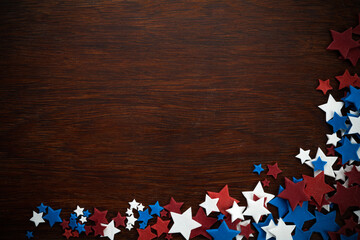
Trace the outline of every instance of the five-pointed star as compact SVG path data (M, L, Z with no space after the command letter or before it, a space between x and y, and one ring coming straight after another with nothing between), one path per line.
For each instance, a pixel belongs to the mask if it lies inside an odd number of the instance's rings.
M129 224L134 225L137 220L138 219L133 216L135 215L130 215L132 216L127 217L127 224Z
M337 143L341 140L337 135L335 131L333 134L326 134L326 135L328 139L327 143L325 144L329 145L332 145L336 147Z
M253 232L251 228L251 221L250 219L248 220L242 221L237 224L236 229L237 231L241 231L239 232L241 233L236 236L236 240L241 240L245 237L247 239L249 239L249 237L254 237ZM249 229L249 231L244 231L247 229Z
M330 93L326 104L319 105L318 107L326 113L326 121L329 121L334 115L334 113L336 113L340 116L342 116L341 113L341 109L343 108L344 104L342 101L337 102L333 97Z
M240 206L234 201L232 206L231 208L226 210L227 212L231 214L231 221L233 222L237 219L245 220L244 219L243 213L245 209L245 207L241 206Z
M81 221L83 223L87 222L87 218L85 216L81 216L80 220L78 221Z
M295 229L295 225L286 225L282 219L280 218L278 221L278 225L271 229L268 230L277 238L275 239L288 240L293 240L291 232Z
M347 134L360 134L360 117L357 117L349 116L349 119L352 125L350 129L349 128L349 133Z
M243 214L243 215L247 216L251 216L257 224L259 221L261 216L270 214L270 211L264 207L265 198L263 197L262 197L256 201L251 200L253 199L247 198L248 207L247 205L247 207Z
M329 46L326 48L329 50L338 50L344 58L346 58L350 49L355 48L359 46L359 43L352 39L352 28L350 28L345 31L341 33L330 29L333 40Z
M142 203L139 203L138 207L137 205L137 210L139 211L143 211L145 207Z
M77 205L76 211L75 209L74 212L76 213L77 217L78 217L84 214L83 213L84 208L82 208Z
M265 206L267 206L267 203L274 198L274 195L269 193L264 192L261 182L259 181L253 191L243 191L242 193L246 199L250 199L253 200L255 194L258 198L266 198L265 202Z
M300 147L300 151L298 155L296 155L296 158L300 159L300 160L302 164L306 162L307 161L311 160L311 157L309 156L310 152L310 150L304 150L301 148Z
M184 238L188 240L190 236L192 230L202 226L201 225L201 224L196 221L192 219L192 214L191 207L183 213L182 214L174 213L176 212L171 212L171 216L174 222L174 223L170 230L169 229L169 233L181 233Z
M341 168L338 170L334 171L335 175L336 175L335 180L338 181L336 180L341 180L345 182L346 178L345 171L342 165Z
M275 228L273 227L276 227L276 225L272 219L271 219L268 225L266 226L262 226L261 228L266 234L265 239L267 240L275 236L268 230Z
M205 200L205 201L199 205L199 206L204 208L206 212L207 216L208 215L212 212L219 212L219 210L217 206L217 204L219 200L219 198L210 198L206 193Z
M43 223L45 222L43 218L42 219L43 213L44 212L37 213L34 211L33 210L33 215L31 219L29 220L32 221L33 221L36 227L40 224L38 223Z
M114 224L114 220L113 220L108 224L104 224L102 223L101 225L107 228L104 229L104 237L108 237L111 240L115 239L114 238L114 235L120 232L120 229L116 228Z
M312 162L316 161L320 156L320 158L321 160L327 162L324 167L324 174L331 177L335 178L335 175L332 166L335 162L337 159L337 157L333 156L326 156L320 148L318 148L316 156L313 160L309 161L306 162L306 164L312 168L313 168L313 166ZM314 176L316 176L322 171L315 171L314 174Z
M137 209L137 208L139 204L134 198L132 202L129 202L130 207L131 211L133 209Z

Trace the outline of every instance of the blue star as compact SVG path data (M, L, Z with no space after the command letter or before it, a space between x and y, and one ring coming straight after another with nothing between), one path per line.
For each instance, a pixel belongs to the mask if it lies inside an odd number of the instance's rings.
M284 222L289 222L293 223L298 227L301 229L302 229L304 222L311 220L315 218L308 210L308 203L309 202L305 201L302 206L301 208L299 204L294 210L295 211L290 210L288 214L283 218Z
M147 223L143 222L139 224L139 228L141 229L145 229L147 225Z
M83 210L83 215L86 217L88 217L92 214L87 210L85 210L84 212Z
M296 179L298 178L293 177L293 182L296 183L303 181L303 179L302 178Z
M278 214L281 219L287 212L288 212L290 208L290 204L289 204L288 200L282 198L276 197L272 199L269 203L274 206L277 207L278 211ZM278 194L280 194L284 189L280 184Z
M316 221L315 223L310 229L311 232L317 232L321 234L324 240L328 240L329 238L327 232L334 232L338 231L340 227L335 223L336 213L336 211L333 211L325 215L320 212L316 211L315 212Z
M360 108L360 89L356 89L355 87L351 86L350 87L350 94L346 97L346 101L350 102L351 104L352 102L358 111Z
M143 223L147 225L148 221L153 218L149 213L149 209L147 209L143 211L138 211L139 215L138 220L140 222L145 222Z
M318 157L317 160L312 162L312 163L314 167L314 172L320 170L320 171L324 171L324 166L325 166L327 162L326 161L322 161L320 157Z
M70 215L70 219L77 219L77 217L76 213L71 213Z
M274 220L272 215L271 214L269 215L268 216L264 222L255 223L254 221L253 225L256 229L258 232L258 236L257 240L266 240L266 233L262 228L262 227L267 226L268 226L271 220ZM274 238L269 238L272 239L276 239Z
M80 232L85 232L85 224L82 224L78 223L76 229L77 230L80 235L82 233Z
M43 219L48 220L51 227L56 223L58 222L62 222L62 219L60 217L61 209L53 210L49 205L48 210L48 214L43 217Z
M341 240L357 240L358 234L359 233L356 233L352 235L347 237L347 236L342 235L340 236Z
M240 232L235 230L229 229L225 221L223 221L219 227L218 229L212 229L206 230L214 239L215 240L231 240L237 236Z
M360 161L359 156L358 158L357 152L360 146L360 144L352 144L349 139L348 140L345 136L344 140L343 145L339 147L335 148L335 151L342 155L342 163L343 165L349 161L349 160Z
M151 215L158 215L160 218L160 213L164 208L160 206L158 201L153 205L149 205L149 206L151 209Z
M264 171L264 170L261 165L261 164L258 165L254 164L254 168L255 167L253 171L254 172L258 173L259 176L261 172Z
M310 231L302 231L300 228L296 227L295 230L295 235L293 236L293 240L309 240L312 234L312 232Z
M330 124L333 128L333 132L336 132L341 129L346 130L348 128L346 124L347 117L345 117L339 116L335 111L334 115L335 116L326 123Z
M224 216L225 217L223 214L219 213L217 217L218 221L223 220L224 220Z
M40 213L42 213L40 212L46 213L46 210L47 206L46 206L42 203L41 202L40 206L36 207L38 208Z
M68 224L71 229L74 230L77 226L77 224L76 219L70 218L70 220L69 224Z
M28 239L35 237L33 236L33 232L29 231L27 231L26 236Z

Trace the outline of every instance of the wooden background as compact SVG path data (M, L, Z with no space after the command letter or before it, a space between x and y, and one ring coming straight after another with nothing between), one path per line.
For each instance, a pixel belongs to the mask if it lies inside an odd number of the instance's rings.
M339 53L324 50L331 41L329 29L341 31L358 24L359 1L286 0L186 1L44 1L29 1L2 0L0 4L0 139L0 185L1 189L0 216L1 239L23 239L27 230L34 230L35 239L63 239L59 225L51 230L48 224L41 224L36 230L30 219L33 211L42 202L55 208L63 208L61 217L66 217L78 204L87 209L108 209L110 218L120 211L123 215L133 197L146 206L159 200L161 205L167 204L171 196L185 203L183 211L192 205L194 213L199 203L203 202L206 190L219 191L225 184L229 184L231 195L245 204L241 191L252 189L265 175L258 176L252 173L254 163L271 164L277 162L284 172L278 181L271 180L270 192L275 193L284 176L300 177L302 173L311 174L311 170L299 164L295 157L300 147L311 149L314 155L318 145L325 150L326 136L330 129L325 123L325 114L316 106L326 102L327 97L315 90L318 78L324 79L331 78L332 86L338 86L333 77L342 74L347 67L353 74L355 70L349 63L338 59ZM116 239L136 239L136 233L124 231Z

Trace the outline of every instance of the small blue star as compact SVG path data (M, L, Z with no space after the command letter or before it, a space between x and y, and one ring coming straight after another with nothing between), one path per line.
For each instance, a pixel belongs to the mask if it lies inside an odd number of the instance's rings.
M223 221L219 227L218 229L212 229L206 230L214 239L215 240L231 240L237 236L240 232L235 230L229 229L225 221Z
M296 227L295 230L295 235L293 235L293 240L309 240L312 234L312 232L310 231L302 231L300 228Z
M140 230L141 229L145 229L147 225L147 223L143 222L142 221L139 225Z
M326 123L330 124L333 128L333 132L336 132L341 129L346 130L348 128L346 124L347 117L345 117L339 116L335 111L334 115L335 116Z
M353 104L356 108L358 111L360 108L360 89L356 89L355 87L351 86L350 87L350 94L346 97L346 101L352 103L353 103Z
M151 209L151 215L158 215L160 218L160 213L164 208L160 206L158 201L153 205L149 205L149 206Z
M46 206L42 203L41 202L40 206L36 207L38 208L40 213L42 213L40 212L46 213L46 210L47 206Z
M317 160L312 162L312 163L314 167L314 171L319 171L317 170L324 171L324 166L325 166L327 162L326 161L322 161L320 157L318 157Z
M276 207L277 207L279 216L280 218L284 217L285 214L288 213L290 208L291 208L289 203L288 200L282 198L276 197L271 200L268 202L272 205ZM284 189L280 184L278 194L280 194Z
M138 220L140 222L144 222L147 226L148 221L153 218L149 213L149 209L147 209L143 211L138 211L139 215Z
M60 217L61 209L53 210L49 205L48 210L47 216L46 214L43 218L43 219L48 220L51 227L56 223L58 222L62 222L62 219Z
M254 221L253 225L258 232L258 236L257 240L266 240L266 233L262 228L262 227L267 226L268 226L271 220L274 220L272 215L270 213L270 216L269 214L264 222L255 223ZM272 239L274 239L273 237Z
M85 210L84 212L83 210L83 215L86 217L88 217L92 214L87 210Z
M217 217L218 221L223 220L224 220L224 216L225 217L222 213L219 213Z
M315 212L316 221L314 224L310 229L309 231L313 232L317 232L321 234L324 240L328 240L329 238L327 232L334 232L338 231L340 227L336 224L335 220L336 216L336 211L333 211L325 215L320 212L316 211Z
M345 137L342 146L335 148L335 151L342 155L342 163L343 165L349 161L349 160L360 161L359 157L357 154L357 152L360 146L360 144L352 144L349 139Z
M303 181L303 178L296 179L298 178L293 177L293 182L296 183Z
M264 170L261 165L262 164L255 165L257 164L254 164L254 168L253 172L259 173L258 174L259 176L261 172L264 171Z
M358 233L356 233L352 235L347 237L347 236L342 235L340 236L341 240L357 240L358 239L357 236L358 238Z
M305 201L302 206L301 208L299 204L294 210L295 211L290 210L288 214L283 218L284 222L291 222L301 229L302 229L304 222L311 220L315 218L308 210L308 203L309 202Z
M28 239L35 237L33 236L33 232L29 231L27 231L26 236Z
M82 224L78 223L76 229L80 235L81 232L85 232L85 224Z
M71 213L70 215L70 219L77 219L77 217L76 213Z
M74 230L77 226L77 224L76 219L70 218L70 220L69 224L68 224L71 229Z

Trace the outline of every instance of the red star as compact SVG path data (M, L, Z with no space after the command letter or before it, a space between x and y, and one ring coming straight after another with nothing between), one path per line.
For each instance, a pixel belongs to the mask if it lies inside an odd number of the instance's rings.
M268 169L269 169L267 173L267 175L271 175L272 176L276 179L277 179L277 175L281 173L282 171L278 168L278 164L276 163L273 165L267 165Z
M137 231L139 235L138 240L149 240L153 239L157 237L154 233L151 232L151 230L150 226L148 226L144 229L137 229Z
M242 226L240 226L241 230L241 235L242 235L247 239L249 239L250 235L254 233L253 229L251 228L251 224L249 224L245 226L240 225Z
M269 187L270 181L269 180L265 178L262 182L263 186L266 187L266 186Z
M121 226L125 226L125 221L126 217L122 217L120 213L118 212L117 216L111 220L114 220L115 224L115 227Z
M191 231L190 239L195 237L201 235L209 239L211 239L211 237L207 232L206 230L208 229L217 222L217 218L207 217L203 208L199 208L196 214L193 218L196 221L201 224L201 227L196 228Z
M352 206L360 206L360 201L358 197L359 195L360 197L360 190L358 186L354 186L352 187L346 188L343 186L338 182L337 183L337 190L335 194L330 198L329 197L329 201L338 205L340 210L340 214L343 215L348 208Z
M170 202L168 205L164 206L164 210L165 209L170 212L173 212L181 214L181 207L183 204L183 202L176 202L173 197L171 197Z
M350 61L354 67L357 63L359 58L360 58L360 48L358 47L350 49L346 58L346 59L350 60Z
M277 196L279 197L288 200L293 211L299 203L300 207L304 201L308 201L309 197L304 191L305 186L305 182L303 181L296 183L292 182L292 181L285 177L285 189Z
M224 220L226 223L229 229L235 230L237 229L237 225L242 221L239 219L237 219L233 222L232 222L230 217L226 217Z
M169 229L168 230L168 226L170 222L170 220L163 221L160 217L157 217L157 223L150 227L152 227L155 231L156 229L157 235L157 237L159 237L164 233L168 233Z
M162 210L160 213L160 216L164 218L168 218L168 212L166 210Z
M349 88L350 85L353 85L356 80L356 78L354 78L354 77L350 75L349 71L346 69L343 75L334 77L339 81L340 85L339 86L339 90L345 88Z
M168 240L172 239L172 235L171 234L167 234L165 238Z
M230 208L231 208L234 201L237 203L239 202L239 201L229 196L228 185L225 185L223 189L218 193L212 192L207 192L210 198L219 198L219 200L217 204L217 206L221 213L225 215L226 217L229 213L225 211Z
M71 229L65 229L65 231L62 235L66 237L66 239L68 239L73 236L71 232Z
M339 233L343 235L346 235L346 230L350 230L352 232L358 225L358 223L354 221L353 217L352 217L348 219L344 219L345 225L344 225L339 229L337 233Z
M107 224L108 222L106 218L107 212L109 211L105 210L107 211L99 211L98 209L94 208L94 214L87 219L94 221L97 225L97 223L103 223Z
M87 225L85 227L85 234L88 235L93 232L92 227L93 226Z
M305 187L305 193L312 197L318 205L322 206L323 195L334 190L332 187L325 183L324 176L324 171L319 174L313 178L313 177L302 175L306 186Z
M78 231L73 231L72 234L73 237L79 237L79 235Z
M360 185L360 173L357 169L356 166L353 166L351 171L349 172L345 172L345 174L349 179L349 185L353 185L354 183Z
M104 234L104 230L106 227L101 225L99 222L98 224L97 224L94 226L92 226L93 232L94 230L94 235L96 236L98 235L103 236Z
M325 96L328 91L333 89L330 84L330 80L329 79L325 80L318 79L319 83L318 87L315 89L318 90L322 91Z
M61 224L60 224L63 230L70 227L68 225L69 223L69 221L67 221L64 219L63 219Z
M360 35L360 13L359 15L359 23L352 31L352 33Z
M350 28L345 31L341 33L331 30L330 29L333 40L329 46L326 48L329 50L338 50L341 54L343 58L346 58L348 53L351 48L354 48L359 46L359 43L358 43L352 39L352 28Z
M333 145L330 146L332 147L327 148L327 154L325 155L330 156L335 156L335 150Z

